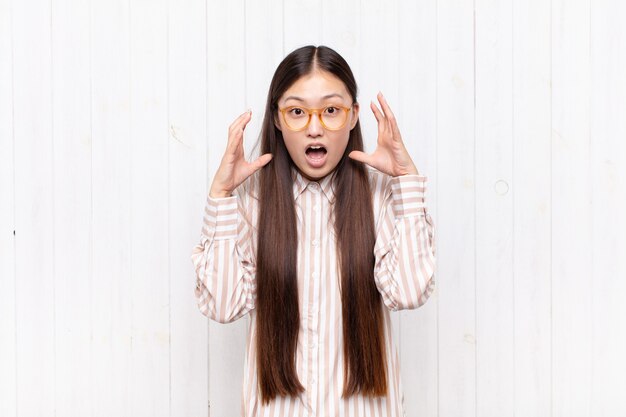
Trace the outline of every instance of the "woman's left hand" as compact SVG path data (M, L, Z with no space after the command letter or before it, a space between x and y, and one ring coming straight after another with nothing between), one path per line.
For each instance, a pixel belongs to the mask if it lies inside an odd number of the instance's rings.
M395 118L388 104L380 91L377 96L383 112L380 111L373 101L371 104L371 108L378 123L378 132L377 147L373 153L369 155L360 151L352 151L349 155L350 158L364 163L372 167L393 177L419 173L405 147Z

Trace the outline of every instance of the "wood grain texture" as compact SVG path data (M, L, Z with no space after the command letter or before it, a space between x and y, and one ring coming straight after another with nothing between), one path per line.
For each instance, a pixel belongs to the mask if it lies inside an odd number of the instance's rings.
M513 256L512 249L514 244L513 221L512 165L513 137L512 52L513 48L512 27L512 3L500 0L477 0L475 4L475 143L476 249L476 416L515 416L514 394L514 379L509 376L514 374L514 293Z
M16 411L23 415L53 415L57 398L53 389L56 380L55 357L55 236L53 142L53 108L51 41L51 3L34 0L12 3L13 37L13 126L14 148L15 205L15 283L16 363Z
M0 336L0 411L0 415L15 415L17 411L16 382L17 375L16 316L15 224L15 204L13 114L13 49L12 2L3 0L0 4Z
M93 324L90 309L92 298L92 173L90 27L90 3L71 0L52 2L51 20L52 100L53 179L54 247L54 309L55 329L54 346L55 386L55 409L59 415L87 415L91 413L93 396L91 382L93 361L91 349Z
M476 215L481 203L476 200L476 167L475 163L476 141L475 125L474 42L474 12L472 4L444 1L437 4L437 159L436 163L438 223L439 316L438 321L438 415L442 417L465 416L477 416L476 403L477 376L476 351L476 255ZM455 257L455 262L446 262L450 257Z
M530 7L523 7L515 1L513 5L513 100L512 104L513 120L513 179L512 184L513 204L513 273L514 343L515 365L513 378L515 410L517 415L552 416L551 401L552 372L550 367L552 352L551 289L551 183L551 84L551 46L549 42L551 30L551 11L549 3L537 1Z
M626 7L622 2L610 1L592 2L590 13L590 110L589 121L590 125L589 186L591 194L587 198L591 200L591 216L590 220L591 240L587 248L591 258L590 274L585 278L585 289L590 292L591 314L591 333L588 340L591 344L591 373L587 395L590 402L591 415L604 417L626 414L626 404L619 399L626 388L626 363L622 352L626 351L626 328L624 324L626 284L626 226L623 214L626 210L626 177L623 172L626 165L626 111L626 53L621 45L626 44L626 34L622 28L626 13Z
M129 148L130 166L130 196L131 306L130 415L147 414L155 416L170 416L170 305L168 224L169 178L168 166L169 154L168 138L167 41L167 2L163 0L155 1L138 0L130 2L129 10L130 50L130 132Z
M202 212L208 188L207 169L207 112L206 3L201 0L170 1L168 5L167 42L168 70L168 134L169 152L168 243L169 268L170 361L170 416L177 417L207 415L209 398L208 385L208 325L207 318L199 313L193 292L195 285L195 271L190 260L191 246L199 237L203 217L195 215L198 211Z
M435 105L437 96L437 1L425 1L423 2L400 2L397 9L398 41L398 62L403 62L396 69L399 86L394 111L399 121L404 142L419 172L428 177L426 199L427 208L435 225L435 247L438 240L438 212L437 201L438 179L436 173L437 148L435 139L437 135L437 109ZM434 279L436 283L435 290L426 304L418 309L400 312L400 339L402 379L405 392L405 409L408 416L438 416L438 339L437 335L439 299L439 274L436 269Z
M590 155L592 149L590 141L590 5L589 1L565 2L554 0L552 4L552 79L551 182L552 220L551 224L552 322L552 416L592 416L590 393L592 370L592 298L591 289L592 254L588 247L592 242L591 217L592 213Z
M131 117L130 112L130 12L128 1L93 2L91 9L91 39L92 173L92 294L91 311L93 323L92 336L92 355L93 377L91 387L93 399L92 412L94 416L130 415L131 406L132 328L132 235L131 178L132 148L130 130Z

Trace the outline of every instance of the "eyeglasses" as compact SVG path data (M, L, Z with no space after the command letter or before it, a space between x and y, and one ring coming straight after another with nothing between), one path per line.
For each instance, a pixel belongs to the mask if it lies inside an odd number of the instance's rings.
M301 131L307 128L310 122L313 113L317 113L320 122L325 129L330 130L338 130L344 127L348 119L348 114L353 107L348 108L340 106L329 106L318 109L312 109L296 106L292 106L279 109L282 114L283 120L288 128L293 131Z

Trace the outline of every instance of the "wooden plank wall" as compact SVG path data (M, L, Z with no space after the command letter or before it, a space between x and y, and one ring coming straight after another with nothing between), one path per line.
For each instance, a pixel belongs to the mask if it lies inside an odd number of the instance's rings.
M0 416L238 416L248 317L228 325L210 322L198 312L193 295L195 279L189 253L198 240L206 194L225 148L227 128L234 118L250 107L253 117L244 139L250 153L258 136L271 75L284 55L303 44L326 44L338 50L350 62L359 83L366 147L373 151L377 126L368 106L382 90L397 114L403 136L420 172L428 176L428 207L436 225L437 290L425 307L392 315L400 351L407 416L453 417L490 416L625 416L626 352L626 220L626 59L625 4L617 0L577 1L447 0L252 1L173 0L0 0Z

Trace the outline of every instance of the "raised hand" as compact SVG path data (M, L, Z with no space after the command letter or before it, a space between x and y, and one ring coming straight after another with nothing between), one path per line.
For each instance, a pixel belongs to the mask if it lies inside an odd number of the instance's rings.
M251 111L247 111L236 119L229 127L228 142L226 149L212 183L209 196L213 198L227 197L231 195L234 190L250 176L267 164L272 159L272 155L268 153L261 156L251 163L246 161L244 157L244 148L243 144L244 130L246 126L251 119Z
M349 155L350 158L364 163L372 167L393 177L411 174L419 174L412 160L405 147L400 134L395 117L381 92L377 96L383 112L380 111L373 101L371 104L371 109L378 123L378 132L377 147L373 153L369 154L359 151L352 151Z

